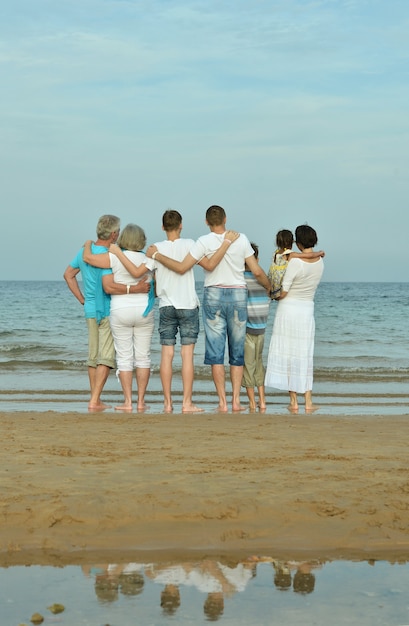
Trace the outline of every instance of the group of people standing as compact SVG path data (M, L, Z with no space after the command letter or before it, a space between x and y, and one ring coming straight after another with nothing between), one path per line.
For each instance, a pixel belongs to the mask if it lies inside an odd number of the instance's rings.
M98 222L96 242L87 241L67 268L63 276L73 294L84 307L89 339L88 368L91 392L88 409L98 411L107 408L100 398L110 370L116 366L125 401L115 409L132 412L132 383L135 370L138 393L137 411L146 410L145 396L150 374L150 347L154 327L153 308L156 296L159 302L159 335L162 352L160 370L165 412L173 411L171 389L174 352L178 333L181 346L183 391L182 412L190 413L204 410L193 404L194 349L199 333L199 300L195 288L194 265L200 265L204 269L203 324L205 335L205 364L210 365L218 399L218 412L228 412L224 363L226 344L228 348L233 411L243 411L240 396L242 383L246 388L251 410L266 409L264 385L290 391L290 411L298 411L297 393L305 394L305 411L315 410L311 398L314 336L313 298L323 272L322 253L312 251L318 240L315 231L308 225L299 226L295 233L299 253L293 252L290 245L280 243L280 232L277 236L277 249L268 276L258 264L258 248L243 234L226 229L226 213L222 207L213 204L205 214L210 232L196 240L181 238L182 217L177 210L166 210L162 217L162 226L167 238L150 246L143 252L146 242L144 231L138 226L129 223L120 234L120 220L116 216L103 215ZM262 362L264 336L271 297L278 301L266 372ZM78 272L82 274L83 294L77 281ZM256 403L255 388L259 396Z

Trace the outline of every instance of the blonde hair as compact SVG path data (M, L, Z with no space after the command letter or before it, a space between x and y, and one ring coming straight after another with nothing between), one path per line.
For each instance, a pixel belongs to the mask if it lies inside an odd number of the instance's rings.
M122 248L126 250L141 251L144 247L146 243L146 238L144 230L139 226L131 223L125 226L120 235L118 239L117 244Z

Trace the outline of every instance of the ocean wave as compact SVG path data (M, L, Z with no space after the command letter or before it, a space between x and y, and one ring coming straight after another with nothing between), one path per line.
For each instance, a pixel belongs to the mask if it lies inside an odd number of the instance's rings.
M364 382L388 382L399 381L400 383L409 382L409 368L377 367L332 367L330 368L318 368L314 369L314 380L317 382L342 382L355 383Z
M5 361L0 361L0 371L26 371L33 368L38 372L41 371L55 371L66 370L75 371L82 370L86 365L86 361L49 359L45 359L37 358L36 360L20 359L12 359Z
M350 383L361 382L383 382L398 381L402 383L409 382L409 367L385 367L369 366L333 366L327 367L317 366L314 370L314 381L319 382L346 382ZM36 359L10 359L6 361L0 361L0 372L26 372L32 370L37 373L44 372L59 371L82 372L86 367L86 360L72 359L57 359L36 357ZM195 380L200 381L206 381L211 379L211 367L203 364L195 364ZM172 370L175 377L181 377L181 364L176 364ZM159 363L155 362L151 366L151 374L159 374ZM226 364L226 375L229 368Z
M39 354L44 353L61 354L61 346L53 346L42 343L33 343L25 342L27 343L9 344L4 344L0 346L0 356L5 355L9 357L17 357L21 355L29 355L31 351L31 353Z

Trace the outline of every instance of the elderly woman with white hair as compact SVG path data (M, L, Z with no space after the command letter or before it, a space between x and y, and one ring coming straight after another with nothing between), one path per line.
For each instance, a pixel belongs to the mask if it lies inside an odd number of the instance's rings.
M145 394L149 380L151 363L150 350L154 324L153 303L154 303L152 270L155 263L142 252L146 242L145 234L142 228L134 224L128 224L121 233L117 242L119 246L112 246L109 253L96 255L91 253L91 242L86 241L83 258L87 263L108 270L103 272L102 281L104 289L107 293L112 293L111 298L110 324L115 345L117 364L117 372L124 395L124 402L114 409L132 412L132 392L133 370L135 369L138 396L137 403L137 411L143 411L148 408L145 402ZM126 285L126 292L121 295L114 295L113 283L120 283ZM142 283L147 284L145 289ZM106 268L112 268L112 272Z

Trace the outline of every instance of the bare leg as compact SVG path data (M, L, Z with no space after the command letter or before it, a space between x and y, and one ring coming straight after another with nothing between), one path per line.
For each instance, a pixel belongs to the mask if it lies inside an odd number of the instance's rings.
M289 390L290 399L290 403L288 407L288 409L289 411L294 413L298 412L299 406L298 408L298 403L297 396L296 392L290 391Z
M148 407L145 403L145 394L147 386L149 381L150 375L150 368L146 368L136 367L136 377L138 392L138 398L137 407L138 411L146 410Z
M318 406L313 404L312 397L312 391L310 390L306 392L305 393L305 412L310 413L315 411L319 408Z
M250 411L255 411L257 407L256 408L256 403L254 389L253 387L246 387L246 390L249 401L249 407Z
M95 372L95 379L92 386L91 391L91 397L88 406L89 410L102 410L110 406L103 403L100 398L103 389L110 372L110 368L105 365L98 365Z
M261 411L266 409L265 390L265 388L263 384L262 386L258 387L258 391L259 401L258 406Z
M95 388L96 374L96 367L94 367L88 366L88 370L89 382L91 394L91 396L94 388Z
M161 359L160 370L160 374L164 397L164 412L172 412L173 408L171 394L172 372L172 366L174 354L174 345L162 345Z
M243 366L230 366L230 375L232 386L232 411L241 411L246 409L240 403L240 396L241 386L243 375Z
M194 344L181 345L182 369L183 395L182 412L200 412L204 410L193 404L192 398L194 374Z
M115 406L115 409L118 410L132 411L132 389L133 371L120 371L119 376L123 392L124 397L124 401L122 405Z
M219 401L218 411L222 412L227 412L228 409L227 404L225 388L225 370L224 365L218 364L212 366L212 375Z

